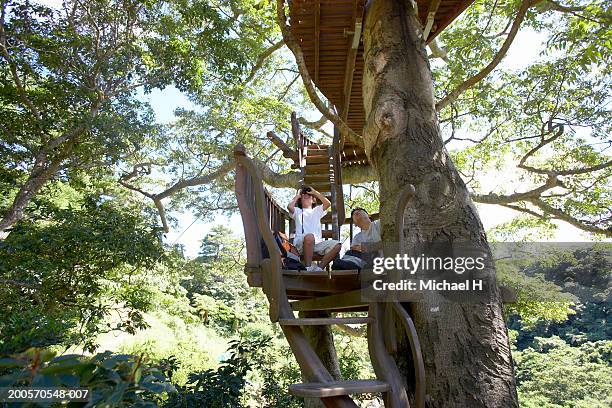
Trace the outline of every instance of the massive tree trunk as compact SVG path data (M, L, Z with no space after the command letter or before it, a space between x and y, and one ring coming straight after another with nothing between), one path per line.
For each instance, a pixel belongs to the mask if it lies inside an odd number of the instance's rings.
M417 194L407 208L405 225L401 227L405 237L405 254L417 254L430 243L445 243L452 248L458 241L466 241L490 254L483 227L465 185L451 161L442 141L434 102L432 77L421 35L421 29L410 2L402 0L375 0L367 10L364 31L364 63L363 93L367 122L363 137L367 154L376 169L380 184L381 218L384 242L398 241L394 221L400 191L407 184L415 185ZM424 301L409 307L420 338L425 363L427 407L512 407L518 405L508 337L502 314L502 306L498 291L494 287L492 301L466 304L441 300L436 294L427 294ZM400 350L398 357L404 375L411 378L409 352Z

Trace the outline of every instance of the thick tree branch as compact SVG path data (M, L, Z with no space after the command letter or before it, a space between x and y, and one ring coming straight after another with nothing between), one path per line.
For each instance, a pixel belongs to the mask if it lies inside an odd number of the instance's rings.
M358 145L363 145L363 141L360 135L350 128L332 109L328 108L318 95L311 77L308 71L302 50L291 32L290 27L286 24L287 20L284 8L284 0L276 0L277 10L277 22L282 32L284 41L294 55L298 69L310 99L321 113L323 115L337 127L341 134L345 136L349 141Z
M603 235L608 237L612 237L612 227L605 228L594 225L588 221L578 219L557 208L554 207L543 200L542 194L547 191L555 187L562 186L562 182L558 179L556 175L549 175L546 183L536 188L526 192L506 195L501 195L492 193L488 194L480 194L472 193L471 197L473 201L478 203L499 205L540 218L550 218L564 221L584 231ZM512 205L521 202L530 203L544 212L541 214L528 208Z
M159 213L164 232L169 232L169 227L164 206L162 200L171 196L181 190L190 187L210 183L226 174L234 168L234 161L229 160L220 166L214 171L204 176L198 176L187 179L181 180L177 182L168 188L161 192L156 194L147 192L127 182L136 177L145 174L150 174L150 167L152 163L144 163L136 164L131 172L121 176L118 181L121 185L131 190L139 193L153 201Z
M507 195L502 195L493 193L485 194L480 194L472 193L471 196L474 201L485 204L510 204L535 198L539 197L543 193L555 187L563 186L562 182L554 175L550 175L544 184L527 192L515 193Z
M520 5L516 16L509 33L504 42L491 62L479 72L477 74L466 80L449 93L441 100L436 105L436 109L439 111L458 98L461 94L484 78L499 64L506 54L510 46L514 40L529 8L538 2L535 0L523 0Z
M551 0L544 0L542 6L542 11L552 10L561 12L566 13L573 13L585 10L585 7L578 6L574 7L566 6L559 4Z
M165 209L162 200L171 196L181 190L186 188L210 183L230 172L234 168L235 164L231 159L221 165L214 171L204 176L194 177L179 181L160 193L151 193L129 183L129 181L143 175L150 174L151 172L150 166L155 163L142 163L134 165L131 171L121 176L117 182L128 189L136 192L152 200L158 211L164 232L169 232L169 225L167 221ZM279 173L272 170L265 161L252 158L261 178L267 185L277 188L296 188L299 184L300 180L302 176L300 172L295 171L284 173ZM343 178L345 183L357 184L375 180L376 176L374 169L368 165L366 166L350 166L343 170Z
M432 53L431 56L434 58L439 58L448 63L448 59L447 52L445 49L440 46L436 38L434 38L428 45Z
M545 216L532 210L527 208L509 204L501 204L501 206L520 212L523 212L533 216L537 218L544 219L548 219Z
M540 198L533 198L528 201L545 212L547 214L554 216L554 218L564 221L582 230L589 232L603 235L607 237L612 237L612 226L604 228L593 225L587 221L580 220L559 209L552 206Z
M256 159L252 159L264 183L272 187L279 188L297 188L299 185L299 181L301 177L301 173L296 171L285 173L278 173L269 168L266 162Z
M303 117L298 117L298 122L302 125L303 125L312 129L318 130L320 128L326 123L328 122L327 116L323 115L322 114L321 118L315 121L309 121Z
M329 121L325 115L322 115L320 119L315 121L309 121L303 117L299 117L298 119L298 123L309 128L319 132L330 138L333 138L333 135L330 134L321 128Z
M274 132L270 131L266 135L273 143L276 146L283 152L283 157L291 159L295 162L299 161L298 160L298 154L296 149L292 148L285 143L281 138L277 136Z
M329 121L325 115L321 115L320 120L310 121L300 116L298 119L298 123L308 128L324 134L326 136L333 140L334 136L321 128Z
M612 166L612 159L611 161L605 162L594 166L575 169L563 170L555 171L555 174L560 175L572 175L588 173L598 171Z
M256 74L262 67L267 58L268 58L275 52L281 48L284 44L284 40L280 40L275 43L259 55L255 64L252 68L247 78L244 80L243 85L245 85L252 81Z
M235 165L233 161L227 161L220 166L214 171L204 176L199 176L186 179L177 182L162 192L155 195L156 198L160 200L164 199L172 195L181 190L186 188L209 183L223 176L232 170Z

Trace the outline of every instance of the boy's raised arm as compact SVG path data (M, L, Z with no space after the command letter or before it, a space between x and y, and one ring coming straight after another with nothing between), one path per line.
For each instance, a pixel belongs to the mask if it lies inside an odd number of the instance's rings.
M322 194L313 188L312 187L310 194L314 196L320 200L322 204L322 208L325 212L331 205L331 202Z
M301 196L300 190L297 190L297 192L295 196L288 205L287 208L289 212L289 213L293 215L297 201Z

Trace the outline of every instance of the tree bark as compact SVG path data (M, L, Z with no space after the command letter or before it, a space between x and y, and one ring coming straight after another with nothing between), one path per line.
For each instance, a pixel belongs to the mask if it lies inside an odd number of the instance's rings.
M397 228L403 228L406 254L418 254L431 243L443 243L453 249L459 241L467 242L490 255L488 243L476 209L444 146L441 136L435 107L432 78L419 23L409 2L401 0L376 0L367 9L364 31L364 71L363 86L364 104L367 121L364 133L364 143L369 160L374 166L379 177L383 243L397 242ZM425 362L427 407L518 407L509 342L498 291L494 289L489 302L467 304L441 300L436 294L426 294L425 300L409 307L419 335ZM395 226L394 221L400 191L407 184L415 185L416 196L407 207L405 226ZM411 363L408 350L400 348L397 359L410 391Z

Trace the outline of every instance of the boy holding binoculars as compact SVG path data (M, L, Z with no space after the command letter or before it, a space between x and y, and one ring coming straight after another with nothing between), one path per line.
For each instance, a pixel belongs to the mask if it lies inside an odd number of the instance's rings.
M340 252L341 246L340 242L336 240L322 240L321 219L325 214L331 205L330 201L324 196L313 188L308 186L304 186L298 190L295 196L289 204L287 208L291 216L295 221L296 229L295 237L293 243L298 249L304 258L304 262L307 267L307 271L322 271L336 256ZM314 252L323 256L319 266L311 264ZM317 205L317 200L321 201L321 205Z

